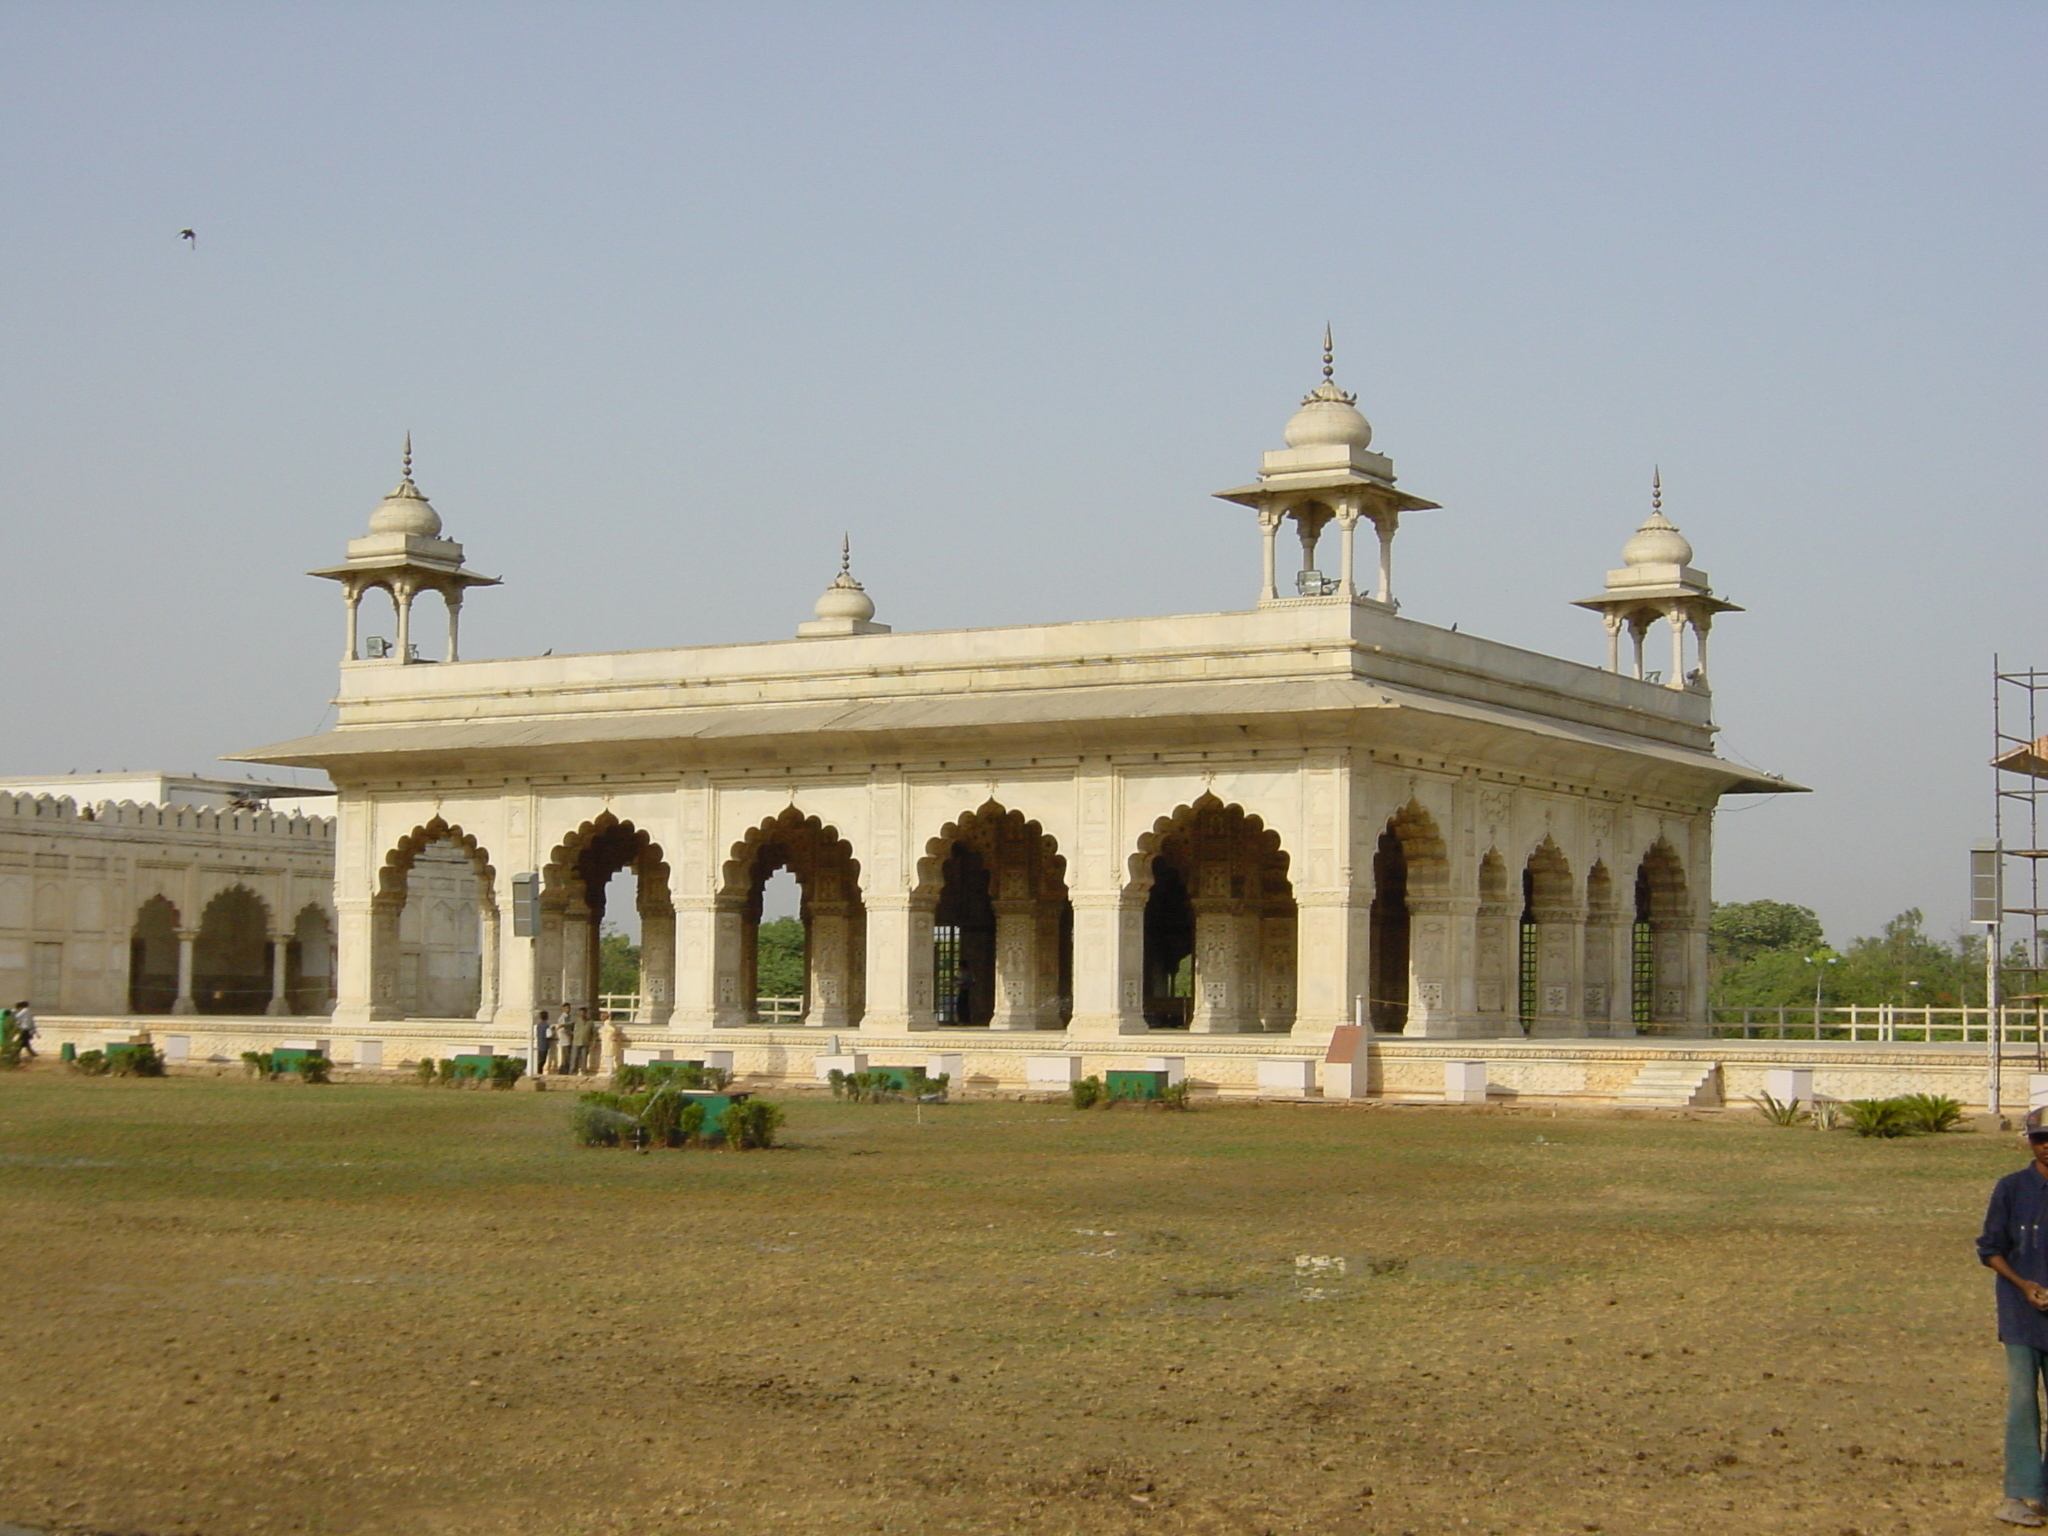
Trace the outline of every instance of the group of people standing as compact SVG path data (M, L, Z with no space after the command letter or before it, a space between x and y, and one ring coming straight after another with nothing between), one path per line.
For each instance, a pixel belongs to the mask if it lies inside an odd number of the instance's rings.
M536 1033L537 1073L587 1074L597 1071L599 1051L598 1023L589 1007L564 1007L556 1019L546 1010L539 1012Z

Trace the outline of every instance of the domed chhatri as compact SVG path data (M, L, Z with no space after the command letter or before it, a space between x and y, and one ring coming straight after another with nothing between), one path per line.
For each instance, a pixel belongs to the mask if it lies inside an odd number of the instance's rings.
M1639 568L1649 566L1689 566L1694 558L1693 548L1676 526L1666 519L1662 509L1661 469L1653 472L1653 507L1650 515L1623 548L1624 566Z
M405 438L402 461L402 479L372 514L368 530L373 534L398 534L436 539L442 532L442 520L412 479L412 451L409 431Z
M835 580L823 592L814 606L815 620L798 625L798 637L890 633L891 626L871 622L877 607L850 569L850 537L843 536L841 566Z
M1609 571L1604 592L1575 604L1602 614L1608 635L1607 671L1622 672L1621 636L1626 630L1632 642L1631 676L1673 688L1708 692L1707 663L1708 636L1717 613L1742 611L1738 606L1714 595L1707 573L1693 568L1694 548L1662 510L1661 468L1653 471L1652 510L1623 548L1623 567ZM1660 621L1670 625L1672 649L1668 676L1645 670L1645 642L1651 627ZM1685 636L1689 629L1694 637L1695 665L1687 666Z
M426 659L412 637L413 600L423 592L437 592L447 609L447 642L441 661L459 660L459 611L467 589L500 583L465 567L463 545L444 537L442 519L413 481L410 432L405 433L401 481L372 512L367 533L349 542L345 563L309 573L342 584L347 607L346 662L372 660L405 664ZM375 589L388 593L395 611L395 637L362 637L358 630L361 600Z
M1257 514L1263 542L1260 606L1330 601L1371 605L1393 612L1399 609L1392 592L1391 545L1402 512L1434 509L1436 504L1396 489L1392 460L1371 448L1373 428L1356 407L1356 396L1335 384L1333 338L1327 325L1323 342L1322 381L1308 394L1284 428L1285 448L1264 454L1257 482L1216 493L1219 498L1252 508ZM1368 595L1357 587L1355 531L1362 520L1379 544L1378 576ZM1282 524L1292 521L1301 545L1301 567L1284 594L1279 579L1276 542ZM1339 536L1337 570L1326 573L1316 562L1324 530L1334 524Z
M1356 407L1356 396L1334 384L1333 335L1327 326L1324 341L1322 382L1307 395L1282 432L1289 449L1346 445L1369 449L1372 439L1372 426Z

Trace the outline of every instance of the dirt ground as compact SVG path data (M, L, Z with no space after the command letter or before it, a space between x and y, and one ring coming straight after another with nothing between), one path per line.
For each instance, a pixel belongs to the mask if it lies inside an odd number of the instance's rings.
M2022 1161L2010 1138L1966 1133L1889 1144L1723 1119L1238 1105L1171 1114L990 1101L924 1109L788 1098L790 1147L765 1153L582 1151L570 1143L567 1095L203 1080L85 1080L46 1068L0 1077L0 1235L9 1308L0 1340L0 1519L51 1531L180 1536L278 1532L554 1536L699 1532L1294 1533L1942 1533L1995 1528L2002 1380L1987 1279L1969 1249L1991 1179Z

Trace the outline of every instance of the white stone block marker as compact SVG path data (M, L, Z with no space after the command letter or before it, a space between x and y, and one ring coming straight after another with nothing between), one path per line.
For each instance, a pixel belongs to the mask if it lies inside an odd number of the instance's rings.
M1067 1089L1081 1078L1081 1057L1072 1055L1034 1055L1026 1058L1026 1085L1032 1089L1061 1090Z
M835 1069L849 1075L866 1071L868 1056L864 1053L847 1053L843 1054L819 1054L814 1059L815 1079L820 1082L829 1082L830 1074ZM727 1055L730 1060L730 1053L722 1053Z
M383 1041L379 1039L357 1039L354 1045L354 1065L359 1068L381 1068L383 1064Z
M1814 1103L1813 1070L1809 1068L1773 1068L1766 1072L1765 1092L1772 1099L1782 1104ZM2048 1076L2038 1080L2048 1084Z
M163 1039L163 1056L166 1062L186 1062L190 1055L190 1037L186 1035L166 1035Z
M933 1053L927 1057L926 1072L928 1078L935 1079L941 1076L948 1077L949 1087L958 1088L964 1083L964 1053Z
M720 1070L729 1074L733 1072L734 1053L730 1050L707 1050L702 1053L702 1067L707 1070Z
M1451 1060L1445 1062L1445 1100L1452 1103L1487 1103L1487 1065L1482 1060Z
M1169 1086L1179 1084L1185 1080L1185 1058L1176 1056L1157 1056L1145 1058L1144 1070L1166 1073Z
M1360 1026L1346 1025L1334 1030L1322 1064L1323 1097L1332 1101L1366 1097L1368 1088L1368 1064L1365 1058L1364 1031Z
M1315 1087L1315 1062L1305 1058L1261 1058L1257 1064L1257 1087L1261 1096L1306 1097Z

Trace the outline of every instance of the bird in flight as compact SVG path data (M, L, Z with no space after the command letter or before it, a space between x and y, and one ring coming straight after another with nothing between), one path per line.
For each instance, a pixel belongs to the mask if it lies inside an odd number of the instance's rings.
M189 243L190 247L196 251L196 230L187 228L180 231L179 238Z

